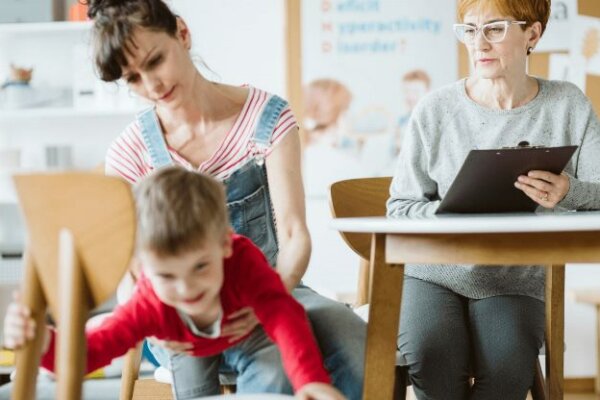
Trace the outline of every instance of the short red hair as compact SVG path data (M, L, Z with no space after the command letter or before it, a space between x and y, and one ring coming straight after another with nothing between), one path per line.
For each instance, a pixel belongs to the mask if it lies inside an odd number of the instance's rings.
M528 22L520 27L524 29L536 22L540 22L542 26L542 35L545 30L550 16L551 7L550 4L551 0L459 0L458 5L458 19L463 22L465 16L468 12L476 10L488 9L497 10L500 14L513 17L517 20Z

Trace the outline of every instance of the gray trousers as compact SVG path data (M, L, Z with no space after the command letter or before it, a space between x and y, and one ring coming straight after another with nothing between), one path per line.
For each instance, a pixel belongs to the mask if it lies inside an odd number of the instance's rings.
M525 399L534 379L535 363L544 339L545 317L545 307L542 301L530 297L513 295L497 296L479 300L467 298L441 286L406 276L404 282L401 318L401 327L398 339L398 347L408 362L410 378L418 399L453 400L518 400ZM474 377L474 385L470 386L470 377Z

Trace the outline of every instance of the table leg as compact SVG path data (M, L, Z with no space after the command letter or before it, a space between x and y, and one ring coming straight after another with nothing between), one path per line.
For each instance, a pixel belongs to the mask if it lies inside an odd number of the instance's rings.
M372 275L369 320L367 331L367 338L365 362L365 375L363 399L370 400L391 399L393 395L394 381L394 374L397 345L397 338L399 327L399 321L404 270L404 265L391 265L385 263L385 242L386 236L382 234L374 234L372 239L371 256Z
M564 387L563 383L564 375L564 299L565 265L552 265L546 267L546 295L545 299L546 311L546 388L549 400L562 400Z
M596 305L596 320L597 330L596 334L597 338L597 369L595 381L595 393L600 396L600 305Z

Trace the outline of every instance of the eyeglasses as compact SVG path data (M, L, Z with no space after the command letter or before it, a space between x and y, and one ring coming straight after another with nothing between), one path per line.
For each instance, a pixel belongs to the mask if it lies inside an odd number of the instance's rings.
M489 43L497 43L502 42L505 38L510 25L523 25L527 23L526 21L509 21L506 20L502 21L498 21L485 24L479 27L468 24L454 24L453 29L459 41L467 45L471 45L474 44L478 36L479 32L481 32L485 40Z

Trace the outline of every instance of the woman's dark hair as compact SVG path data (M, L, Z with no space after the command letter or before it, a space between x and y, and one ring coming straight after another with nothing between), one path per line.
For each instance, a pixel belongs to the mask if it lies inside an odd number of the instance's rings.
M95 64L100 77L104 81L111 82L120 79L122 75L122 68L127 65L126 53L132 53L132 46L135 47L132 37L136 29L142 28L157 32L164 32L175 38L177 31L177 17L162 0L79 0L88 6L88 15L94 22L92 35Z

